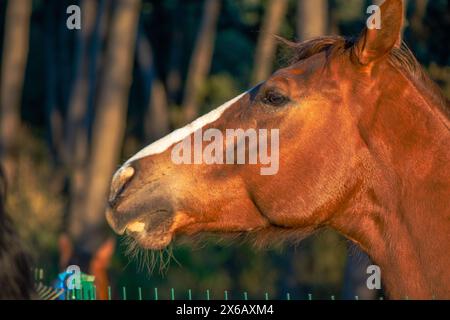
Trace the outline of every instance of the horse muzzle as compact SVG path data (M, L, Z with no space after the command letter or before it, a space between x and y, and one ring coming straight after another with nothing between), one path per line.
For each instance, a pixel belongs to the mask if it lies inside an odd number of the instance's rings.
M156 180L150 183L144 183L142 179L139 179L139 163L131 165L127 165L119 169L115 174L111 183L111 187L106 214L106 218L110 226L117 234L121 235L127 232L133 234L148 234L152 233L162 225L166 225L173 217L173 202L167 188L165 188L163 182Z

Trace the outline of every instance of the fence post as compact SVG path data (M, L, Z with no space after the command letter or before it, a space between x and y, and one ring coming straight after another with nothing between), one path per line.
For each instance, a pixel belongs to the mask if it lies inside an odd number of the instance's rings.
M122 298L123 300L127 300L126 288L124 285L122 288L123 293Z

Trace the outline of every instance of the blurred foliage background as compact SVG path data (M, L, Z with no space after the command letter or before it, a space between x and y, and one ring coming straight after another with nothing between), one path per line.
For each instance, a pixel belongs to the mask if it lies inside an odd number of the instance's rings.
M10 186L8 209L38 266L46 270L48 279L54 278L76 256L87 273L91 267L89 262L107 238L113 236L102 218L109 179L116 166L143 146L228 100L284 65L288 52L275 41L274 35L297 41L324 34L358 35L364 26L370 1L356 0L83 0L2 0L0 4L1 102L1 159L9 176ZM212 297L222 296L225 289L236 299L246 290L250 297L262 297L267 291L271 298L283 298L286 292L299 299L310 293L315 297L344 296L346 262L349 256L347 240L327 229L297 246L257 250L245 244L222 245L212 241L201 247L181 244L174 247L170 267L163 273L141 270L139 261L125 256L126 246L119 238L108 270L113 288L142 286L149 296L152 287L159 286L161 298L168 298L171 287L180 290L192 289L195 297L210 289ZM407 0L404 39L432 78L439 84L446 96L450 98L449 34L450 2L445 0ZM81 7L81 30L70 30L65 26L69 15L66 10L73 3Z

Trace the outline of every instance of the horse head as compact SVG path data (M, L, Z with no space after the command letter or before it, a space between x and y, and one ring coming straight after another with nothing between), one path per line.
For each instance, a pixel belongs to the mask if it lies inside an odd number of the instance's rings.
M190 124L149 145L127 161L115 174L112 181L107 221L118 234L128 232L143 248L164 249L177 235L191 235L205 232L254 235L259 239L271 241L278 239L300 239L325 226L330 226L356 242L380 264L398 271L403 268L387 258L396 257L382 238L391 231L393 239L403 228L399 223L399 209L415 212L406 200L415 192L405 195L404 189L414 182L409 177L441 170L440 176L434 180L437 197L449 196L448 145L448 119L444 111L431 105L443 104L442 98L423 73L413 56L401 43L403 9L401 0L388 0L380 7L381 29L366 28L356 40L339 37L323 37L292 45L296 57L288 67L278 70L265 81ZM432 284L426 284L425 278L418 278L413 289L418 296L430 296ZM407 260L415 257L414 249L404 246L398 254ZM431 150L441 150L445 143L448 149L431 159L427 156ZM437 131L441 132L440 148L434 143ZM406 285L393 294L399 295L412 288ZM448 209L435 204L435 209L448 214ZM446 233L436 233L443 242ZM422 268L419 263L410 268ZM398 224L398 231L390 229ZM418 117L426 121L419 124ZM394 276L387 284L397 280Z

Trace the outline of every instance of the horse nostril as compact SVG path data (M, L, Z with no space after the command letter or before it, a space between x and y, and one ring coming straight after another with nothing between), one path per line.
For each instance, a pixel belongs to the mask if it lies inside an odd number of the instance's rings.
M127 167L119 169L115 174L112 180L109 201L111 207L113 206L117 199L124 190L127 184L135 174L135 170L132 166L127 166Z

